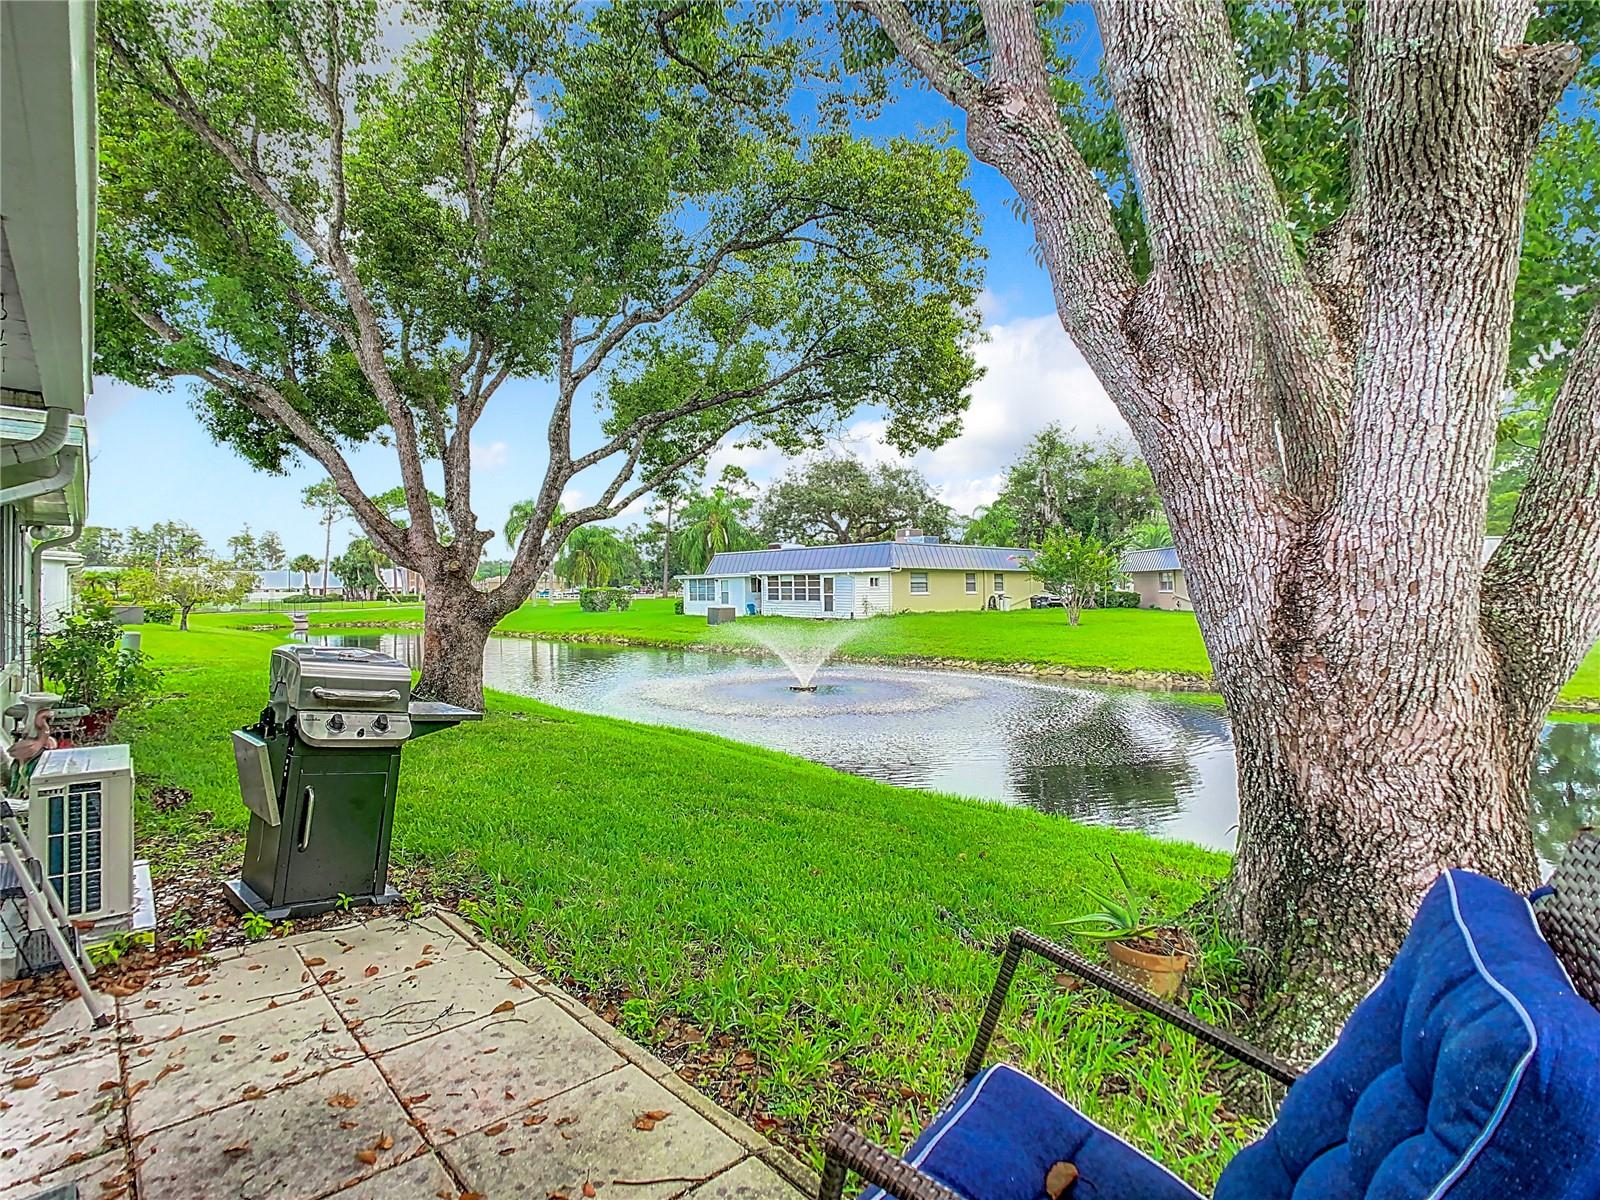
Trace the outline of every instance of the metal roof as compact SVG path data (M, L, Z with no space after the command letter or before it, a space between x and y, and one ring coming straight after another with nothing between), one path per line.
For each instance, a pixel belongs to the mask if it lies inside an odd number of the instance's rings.
M1022 569L1033 552L1027 549L963 545L954 543L882 542L831 546L726 552L716 555L704 571L703 576L731 576L758 574L835 571L892 570L967 570L1002 571Z
M1175 549L1170 547L1134 550L1124 553L1121 563L1121 571L1129 574L1141 572L1168 571L1180 570L1181 566Z

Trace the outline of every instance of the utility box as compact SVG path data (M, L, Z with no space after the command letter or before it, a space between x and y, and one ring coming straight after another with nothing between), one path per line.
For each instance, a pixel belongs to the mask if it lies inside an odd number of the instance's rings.
M732 606L712 606L707 609L707 625L719 625L733 622L737 616L737 609Z
M227 884L234 907L275 919L313 915L344 904L388 904L398 897L388 888L388 863L402 750L408 740L482 716L465 708L410 700L411 670L404 663L373 649L293 644L274 648L270 666L269 702L257 724L233 733L235 759L242 799L251 813L241 878Z

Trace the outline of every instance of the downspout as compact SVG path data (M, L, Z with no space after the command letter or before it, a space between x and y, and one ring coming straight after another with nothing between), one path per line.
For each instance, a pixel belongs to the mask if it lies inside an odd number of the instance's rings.
M31 621L34 638L42 637L42 559L44 551L57 546L69 544L77 540L83 529L83 522L81 518L73 522L67 534L37 542L32 548L30 557L32 589L31 604ZM22 670L24 680L28 680L33 669L31 645L25 641L22 654Z
M18 443L9 444L0 449L0 466L13 467L39 461L60 451L67 443L69 434L70 414L66 408L53 407L46 410L46 421L40 432L32 438Z

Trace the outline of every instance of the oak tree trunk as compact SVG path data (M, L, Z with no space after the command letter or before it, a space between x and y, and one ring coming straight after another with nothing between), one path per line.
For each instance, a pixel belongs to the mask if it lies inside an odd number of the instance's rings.
M858 0L927 80L966 113L969 148L1014 184L1037 232L1063 325L1131 427L1160 491L1217 681L1234 720L1240 802L1237 858L1220 903L1232 933L1251 949L1262 993L1272 995L1272 1039L1286 1051L1319 1051L1400 944L1420 894L1444 867L1469 866L1523 889L1536 882L1527 782L1544 714L1600 627L1600 312L1577 349L1508 535L1486 567L1482 542L1531 155L1540 125L1578 62L1573 47L1521 45L1529 8L1522 0L1411 0L1366 6L1350 80L1354 133L1350 206L1304 260L1295 247L1252 121L1221 0L1100 0L1095 6L1107 80L1135 176L1152 267L1136 278L1100 190L1060 117L1031 0L979 0L990 57L981 76L920 27L912 9L889 0Z
M483 712L483 654L494 620L485 612L484 595L455 575L443 574L425 578L427 601L425 606L421 678L415 691L419 698L440 701Z

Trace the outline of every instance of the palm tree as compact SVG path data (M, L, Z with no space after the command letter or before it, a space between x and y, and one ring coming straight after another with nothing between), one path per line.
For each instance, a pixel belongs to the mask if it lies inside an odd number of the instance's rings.
M602 526L588 525L577 528L567 539L562 556L555 566L557 574L582 587L603 587L623 564L627 554L627 547L615 531Z
M718 484L708 495L697 495L688 502L682 514L683 523L672 541L688 573L702 573L715 555L726 551L755 548L760 545L760 537L742 522L753 503Z
M514 555L518 541L534 515L536 504L534 499L524 499L513 504L508 514L503 533L504 538ZM558 502L552 512L548 524L553 526L559 523L565 515L562 505Z
M300 572L302 576L302 592L309 588L309 574L319 568L319 560L314 556L308 553L301 553L293 558L288 565L290 572Z

